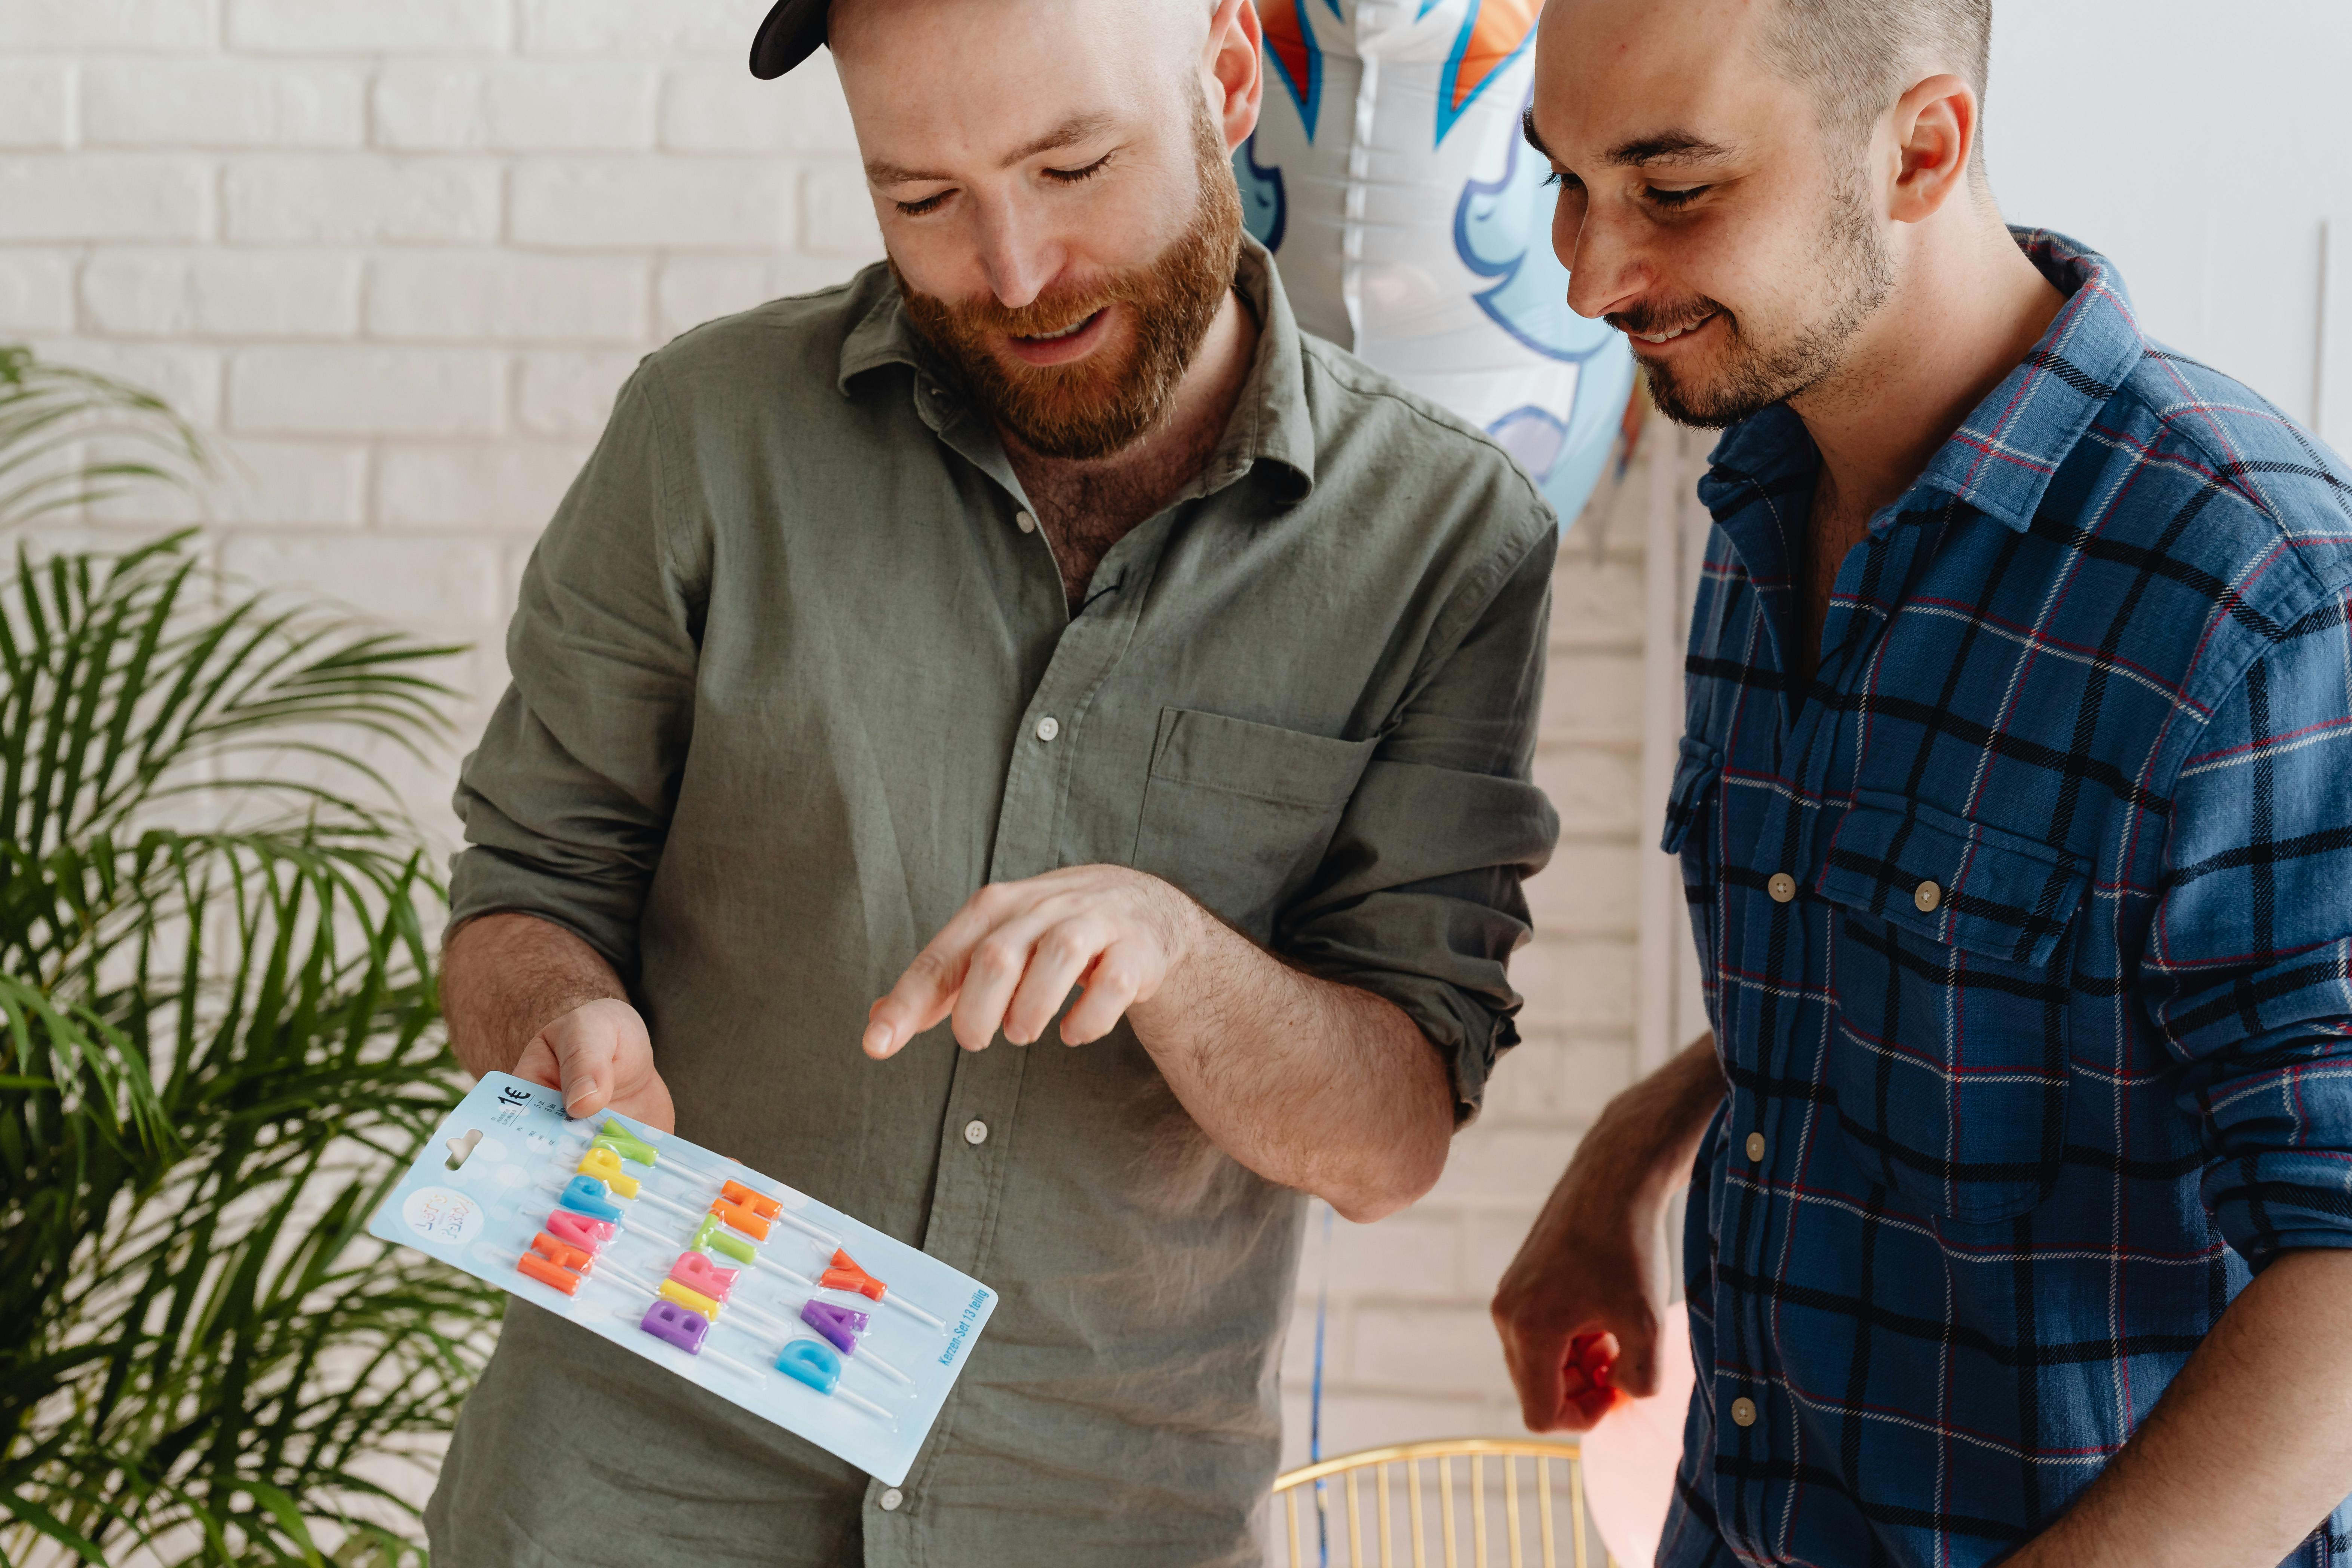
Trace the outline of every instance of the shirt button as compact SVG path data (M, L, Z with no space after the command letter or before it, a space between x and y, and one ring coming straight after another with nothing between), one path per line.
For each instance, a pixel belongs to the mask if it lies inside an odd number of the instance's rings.
M1026 534L1034 532L1037 525L1034 516L1025 510L1016 512L1015 524L1021 533Z
M1037 739L1041 742L1049 742L1055 739L1059 732L1058 721L1050 714L1040 719L1035 727L1034 732Z
M967 1122L963 1130L963 1136L968 1144L975 1146L982 1144L987 1139L989 1131L984 1121L975 1119Z
M1757 1407L1752 1401L1744 1396L1734 1401L1731 1406L1731 1415L1735 1424L1743 1428L1750 1427L1756 1423L1758 1416Z
M902 1505L904 1499L902 1491L895 1487L884 1490L877 1500L880 1508L885 1511L895 1511Z
M1785 871L1772 874L1768 882L1768 892L1774 901L1784 904L1793 900L1797 890L1795 879Z
M1943 891L1937 883L1931 879L1921 881L1915 889L1914 900L1916 907L1922 913L1933 913L1939 907Z
M1748 1158L1752 1162L1761 1162L1766 1154L1767 1142L1761 1132L1752 1132L1746 1138L1745 1148Z

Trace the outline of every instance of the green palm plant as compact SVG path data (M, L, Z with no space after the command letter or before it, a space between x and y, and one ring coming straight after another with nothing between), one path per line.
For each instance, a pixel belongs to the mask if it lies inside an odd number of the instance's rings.
M415 833L352 742L370 737L422 753L446 733L446 689L426 673L444 649L211 576L185 534L116 553L17 554L0 573L0 1560L186 1563L397 1563L421 1556L388 1457L447 1425L474 1373L500 1293L364 1235L364 1222L461 1089L440 1045L426 921L440 892ZM186 483L204 458L187 427L143 394L0 348L0 529L135 486Z

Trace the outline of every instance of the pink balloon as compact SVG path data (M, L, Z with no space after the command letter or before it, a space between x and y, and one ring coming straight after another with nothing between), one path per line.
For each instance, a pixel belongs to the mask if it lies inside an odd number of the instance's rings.
M1589 1508L1596 1529L1620 1568L1648 1568L1654 1561L1673 1495L1673 1481L1682 1458L1685 1418L1695 1383L1685 1306L1678 1301L1670 1308L1662 1321L1658 1351L1660 1386L1655 1396L1620 1400L1582 1439L1583 1471Z

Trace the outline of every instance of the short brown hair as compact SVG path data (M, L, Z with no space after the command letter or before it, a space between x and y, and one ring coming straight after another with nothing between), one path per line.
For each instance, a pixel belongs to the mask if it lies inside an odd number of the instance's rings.
M1992 0L1779 0L1782 13L1771 25L1766 47L1774 63L1815 93L1825 130L1859 138L1928 69L1948 69L1968 79L1982 107L1988 78ZM1982 136L1979 129L1972 167L1982 170Z

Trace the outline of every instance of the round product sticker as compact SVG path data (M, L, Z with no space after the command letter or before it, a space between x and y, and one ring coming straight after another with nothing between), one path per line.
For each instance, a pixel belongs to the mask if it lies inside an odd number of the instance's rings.
M448 1245L462 1245L481 1232L486 1220L478 1199L449 1187L431 1186L413 1192L403 1204L403 1217L411 1229L425 1240Z

